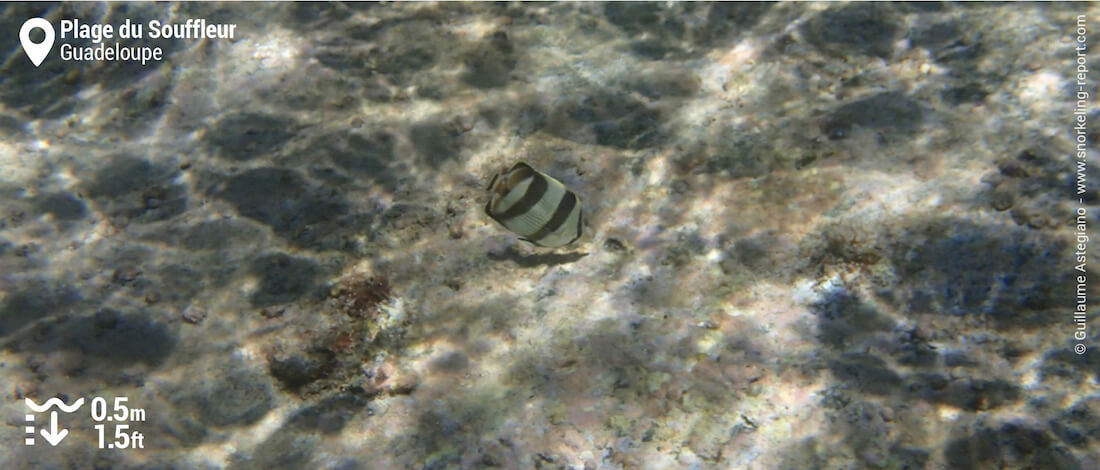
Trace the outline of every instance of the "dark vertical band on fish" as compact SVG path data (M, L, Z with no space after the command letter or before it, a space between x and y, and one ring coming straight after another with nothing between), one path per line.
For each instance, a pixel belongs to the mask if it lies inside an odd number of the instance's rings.
M545 178L537 174L532 173L527 177L532 179L521 199L506 209L497 216L501 219L512 219L527 212L543 198L548 188L548 184ZM526 179L521 177L520 180Z
M534 240L538 240L543 238L560 228L573 211L576 204L576 196L571 192L567 190L559 202L556 209L548 222L538 229L530 238Z

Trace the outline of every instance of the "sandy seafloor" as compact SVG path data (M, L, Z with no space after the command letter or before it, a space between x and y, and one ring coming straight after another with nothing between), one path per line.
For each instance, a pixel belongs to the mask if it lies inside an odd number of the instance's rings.
M0 468L361 469L513 468L518 469L1088 469L1100 462L1100 341L1083 357L1072 353L1073 263L1073 26L1078 13L1100 25L1097 4L293 4L81 4L0 5L0 30L11 38L29 16L102 22L202 19L239 25L235 40L150 40L168 55L163 64L64 63L54 54L37 70L10 40L0 69L0 431ZM521 158L567 184L582 197L587 223L583 239L563 250L526 245L483 214L488 178ZM71 433L58 447L24 445L24 398L124 397L145 411L143 449L99 449L87 406L60 421ZM1085 204L1095 234L1100 172L1090 159ZM393 299L374 305L385 291L362 280L388 282ZM1089 285L1095 294L1096 260L1089 258Z

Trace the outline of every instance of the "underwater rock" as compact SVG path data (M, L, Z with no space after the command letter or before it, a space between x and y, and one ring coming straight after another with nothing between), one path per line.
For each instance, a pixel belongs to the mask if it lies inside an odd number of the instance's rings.
M119 284L125 285L133 281L144 272L139 267L132 265L126 265L128 266L121 267L115 270L112 276L113 281Z
M193 324L200 324L206 317L208 312L204 308L194 305L190 305L184 309L181 317L185 322Z
M335 359L330 353L323 351L297 354L284 358L270 360L269 371L273 377L281 383L285 388L296 391L307 385L326 377L332 370L335 365Z
M209 426L225 427L251 424L265 416L275 405L272 391L266 378L255 372L240 372L239 365L231 370L224 370L222 376L216 378L213 384L205 387L195 395L186 399L196 411L200 420Z

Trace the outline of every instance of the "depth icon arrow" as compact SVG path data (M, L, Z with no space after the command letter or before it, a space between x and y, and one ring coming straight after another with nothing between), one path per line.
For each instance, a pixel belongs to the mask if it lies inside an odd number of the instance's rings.
M58 430L58 420L57 411L51 411L50 425L50 429L43 429L40 431L43 436L51 446L55 446L63 440L67 435L69 431L65 429Z

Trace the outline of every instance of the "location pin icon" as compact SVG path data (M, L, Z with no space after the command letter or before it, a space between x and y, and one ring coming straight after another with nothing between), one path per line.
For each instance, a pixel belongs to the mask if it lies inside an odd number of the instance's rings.
M52 25L46 20L39 17L26 20L21 27L19 36L23 49L36 68L40 65L51 50L55 35ZM36 28L41 28L45 34L45 39L40 43L35 43L30 40L30 32Z

